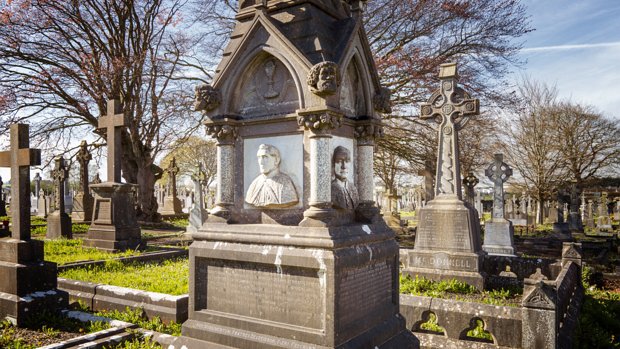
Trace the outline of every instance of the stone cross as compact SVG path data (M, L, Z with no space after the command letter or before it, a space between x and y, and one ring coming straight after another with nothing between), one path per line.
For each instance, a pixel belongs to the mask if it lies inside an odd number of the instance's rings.
M176 164L176 160L174 156L171 160L171 161L166 170L169 176L168 178L167 193L168 196L176 197L177 193L176 186L176 175L178 174L179 170L178 166Z
M88 186L89 186L88 171L88 165L90 160L92 159L92 155L88 151L87 147L87 143L84 139L80 145L80 149L76 155L76 159L80 165L80 184L81 184L79 189L81 192L86 194L89 193Z
M55 201L56 207L61 213L65 211L65 196L63 195L64 191L65 181L68 177L69 173L69 169L66 167L64 158L61 156L57 156L55 159L55 167L52 171L51 176L54 182L56 195Z
M474 203L474 199L475 195L474 188L479 182L478 178L470 171L467 176L463 179L463 184L465 185L466 189L466 202L468 202L473 208Z
M11 202L12 224L12 238L20 240L30 240L30 208L31 204L30 197L30 166L36 166L41 164L41 153L39 149L33 149L29 148L29 126L25 124L12 124L10 127L10 150L6 151L0 152L0 167L11 167Z
M122 127L126 125L125 115L122 108L121 102L116 99L107 101L107 115L100 116L98 122L98 129L106 129L106 139L108 155L107 158L107 181L119 183L121 182L121 160L122 154L121 143Z
M469 94L457 86L458 78L456 63L441 64L439 77L441 82L441 87L431 95L427 103L421 103L420 118L424 120L429 119L434 119L440 123L438 134L438 160L435 181L435 196L446 195L457 196L458 200L462 200L460 173L458 131L464 127L469 118L465 117L479 114L479 100L470 98Z
M39 172L37 172L34 178L35 186L35 195L38 199L40 188L40 183L42 179Z
M606 217L609 215L608 210L608 193L606 192L602 192L601 195L601 197L599 209L599 217Z
M494 182L494 189L493 212L492 218L504 219L504 197L503 184L513 173L512 169L507 164L503 162L503 154L495 154L494 160L485 171L485 175Z

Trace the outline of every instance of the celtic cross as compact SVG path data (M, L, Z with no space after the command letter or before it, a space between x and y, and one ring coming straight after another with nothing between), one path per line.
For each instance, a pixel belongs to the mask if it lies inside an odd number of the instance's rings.
M485 175L494 182L494 190L493 213L492 218L504 219L504 197L503 184L513 173L512 169L507 164L503 162L503 154L495 154L495 159L493 163L491 163L485 171Z
M68 177L69 169L65 166L65 162L63 156L57 156L55 159L55 168L51 171L51 176L55 183L56 201L56 206L59 211L63 213L65 209L65 202L64 191L65 181Z
M84 139L80 145L80 149L75 157L80 164L80 181L81 185L79 190L84 193L88 193L88 187L89 183L88 178L88 162L92 159L92 155L88 151L87 147L87 143Z
M458 78L456 63L448 63L440 65L440 88L433 93L427 103L421 103L420 118L424 120L433 119L441 124L438 130L438 160L435 184L435 196L448 195L455 196L460 200L462 199L458 140L458 131L467 123L468 117L479 114L479 100L470 98L469 94L457 86Z

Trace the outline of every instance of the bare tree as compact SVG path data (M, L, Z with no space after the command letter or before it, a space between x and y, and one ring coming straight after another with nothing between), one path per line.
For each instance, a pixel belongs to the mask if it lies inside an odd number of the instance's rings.
M91 0L69 1L14 0L0 9L0 110L3 114L2 127L14 122L30 122L34 137L42 148L55 151L69 150L73 140L82 138L96 128L98 116L106 114L106 100L120 97L129 120L127 129L122 136L122 168L125 181L139 184L139 218L143 220L157 219L157 205L154 195L154 184L158 171L153 162L155 157L177 138L182 137L200 125L202 114L189 112L193 94L182 74L182 69L193 64L188 57L195 43L181 29L183 0Z
M557 98L557 89L528 79L523 79L518 90L521 101L510 115L503 122L504 137L503 149L508 161L513 168L517 169L522 180L512 184L514 187L530 194L538 201L538 212L542 212L542 205L544 200L550 199L552 194L564 177L565 171L563 166L564 162L560 148L555 135L556 121L554 110ZM537 221L542 224L542 218L540 214Z
M564 165L570 174L572 180L576 180L578 187L582 186L583 182L595 176L600 176L604 171L617 165L620 161L620 128L617 123L596 112L593 107L567 102L561 102L555 108L556 136L561 155L565 163Z

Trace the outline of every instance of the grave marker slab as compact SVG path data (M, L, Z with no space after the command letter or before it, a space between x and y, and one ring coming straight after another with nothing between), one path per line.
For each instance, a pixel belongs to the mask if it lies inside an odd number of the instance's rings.
M597 225L596 228L597 234L606 236L608 235L612 236L613 230L611 223L611 219L609 215L608 208L608 192L602 192L601 195L598 213Z
M422 103L420 117L425 120L430 119L440 122L438 130L438 156L435 185L435 198L421 209L415 241L414 250L409 252L409 266L402 271L413 276L418 275L437 280L455 278L473 285L480 289L484 288L484 278L480 271L484 252L481 251L479 222L475 210L462 200L458 137L458 131L465 125L466 118L479 114L479 100L470 98L467 92L457 86L458 78L456 63L448 63L440 66L440 88L433 93L427 103Z
M163 205L163 209L159 212L163 215L177 215L182 213L182 208L181 202L177 196L177 192L176 177L179 171L179 169L176 163L176 159L173 157L165 171L168 173L168 180L166 188L166 194L164 198Z
M48 239L57 239L62 237L70 239L72 238L72 224L70 216L65 212L65 202L64 187L66 183L66 179L69 175L69 170L65 165L65 161L63 157L59 156L55 158L55 166L52 172L52 177L54 184L56 195L56 210L48 216L47 232L46 237Z
M482 249L490 255L507 256L515 256L513 239L514 233L514 229L511 222L504 217L504 196L503 185L513 173L512 169L503 161L503 154L495 154L495 161L489 165L485 171L486 176L494 182L494 195L492 219L485 223L485 229L484 242Z
M195 193L193 206L190 211L189 218L189 224L186 229L186 232L191 234L198 231L207 220L208 214L204 207L203 185L207 184L206 183L206 176L204 170L199 166L197 173L192 176L192 180L194 184L194 193Z
M68 307L68 294L57 290L57 271L55 263L44 261L43 241L31 239L30 230L30 166L41 165L40 149L29 149L29 126L24 124L12 124L10 128L10 151L0 152L0 167L11 167L11 202L12 228L11 237L0 239L0 297L0 318L8 318L19 326L23 325L27 322L28 318L44 309L51 310Z
M76 155L76 159L80 165L80 184L79 189L73 200L73 209L71 215L73 222L89 222L92 218L93 201L94 201L89 189L88 166L92 156L88 149L88 144L84 139L80 145L80 149Z
M580 209L580 189L578 186L576 181L572 181L571 185L570 200L568 222L570 233L583 233L584 229Z

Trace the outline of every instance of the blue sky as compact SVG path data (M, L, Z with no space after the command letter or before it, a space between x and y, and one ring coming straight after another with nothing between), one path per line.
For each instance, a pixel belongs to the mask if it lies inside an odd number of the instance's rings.
M605 115L620 119L620 0L523 0L531 17L531 24L536 30L525 37L524 49L520 54L527 62L522 69L516 69L514 75L515 79L522 75L526 75L536 80L557 86L561 98L594 106Z

